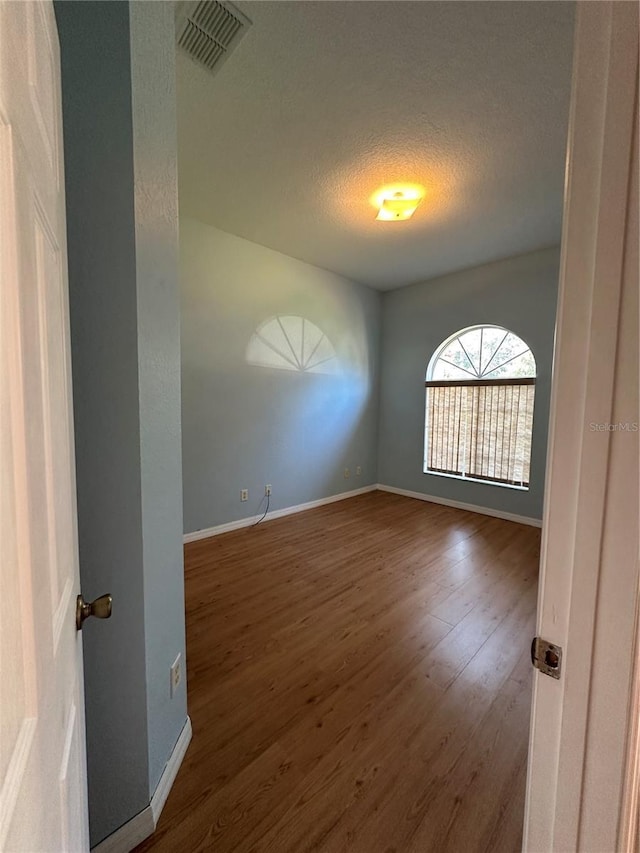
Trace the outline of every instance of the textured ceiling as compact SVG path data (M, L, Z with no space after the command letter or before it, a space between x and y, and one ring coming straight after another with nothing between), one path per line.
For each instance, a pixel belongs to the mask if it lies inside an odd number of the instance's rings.
M236 2L254 25L215 77L181 54L178 58L179 155L181 212L263 245L378 288L391 289L451 271L557 243L560 238L565 143L568 120L574 4L564 2L300 2ZM377 222L369 199L380 185L398 181L421 182L428 195L411 221Z

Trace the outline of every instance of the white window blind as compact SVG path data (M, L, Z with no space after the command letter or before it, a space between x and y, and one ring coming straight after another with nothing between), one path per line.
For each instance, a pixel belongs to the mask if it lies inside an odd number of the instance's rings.
M529 486L531 443L535 389L535 378L512 378L514 379L443 380L427 381L425 446L426 450L425 470L433 472L523 487Z

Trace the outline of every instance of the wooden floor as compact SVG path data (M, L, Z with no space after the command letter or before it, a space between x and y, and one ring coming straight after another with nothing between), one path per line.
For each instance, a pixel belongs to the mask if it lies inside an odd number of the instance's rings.
M532 671L527 655L534 628L540 531L526 526L380 492L374 492L186 546L186 587L188 690L194 737L155 833L137 851L236 851L390 853L476 853L520 850Z

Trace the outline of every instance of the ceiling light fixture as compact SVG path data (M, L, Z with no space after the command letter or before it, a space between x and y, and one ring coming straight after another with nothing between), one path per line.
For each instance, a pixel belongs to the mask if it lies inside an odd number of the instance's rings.
M375 196L377 205L379 209L376 219L383 221L400 221L409 219L423 200L424 194L424 189L417 185L394 185L380 190Z

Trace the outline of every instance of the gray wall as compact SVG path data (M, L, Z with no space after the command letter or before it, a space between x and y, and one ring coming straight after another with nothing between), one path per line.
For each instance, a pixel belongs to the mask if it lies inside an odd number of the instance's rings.
M186 719L186 685L184 680L171 699L169 687L169 669L177 654L182 653L182 671L185 675L184 596L182 533L181 395L180 386L180 304L178 256L177 144L175 78L175 32L173 3L131 2L130 7L132 74L133 141L137 295L140 440L148 740L149 744L149 790L152 794Z
M376 482L378 354L380 295L371 289L193 220L181 219L180 251L182 300L184 527L186 533L257 514L263 507L264 484L273 484L272 509L288 507ZM256 327L275 314L304 316L323 330L335 347L339 372L334 375L311 374L248 364L246 348ZM240 489L249 488L250 501L240 503ZM351 478L344 479L344 467L351 468ZM354 476L358 464L363 474Z
M184 654L184 615L182 586L179 377L179 345L173 61L174 39L170 4L129 4L121 2L63 2L56 5L61 46L71 326L81 582L85 599L112 592L115 610L109 623L90 619L83 628L91 843L95 844L148 805L158 778L186 719L185 683L172 701L169 697L169 668L178 653ZM137 58L132 70L130 59L132 47Z
M80 563L83 596L88 600L110 591L114 597L114 614L107 624L90 619L83 628L85 695L91 840L95 843L148 803L148 738L146 705L144 619L139 618L143 597L139 411L138 398L136 282L128 7L120 2L78 3L65 1L55 5L61 44L70 304Z
M380 402L378 479L381 484L535 518L541 518L544 482L551 374L559 265L559 249L552 248L485 265L384 294L383 301L382 364ZM531 482L529 491L519 491L503 487L442 477L423 473L425 395L424 384L427 365L434 351L443 340L464 327L484 323L504 326L520 336L532 349L538 367L532 448Z

